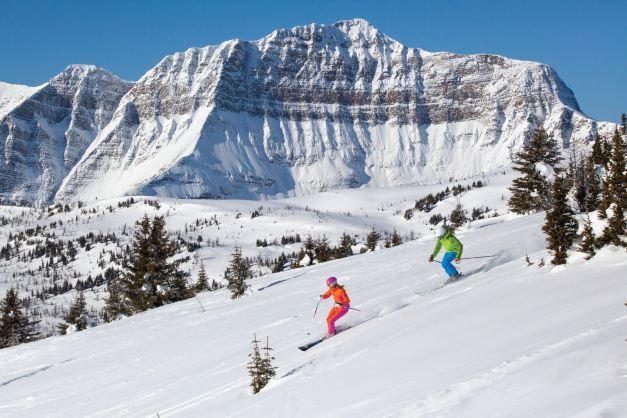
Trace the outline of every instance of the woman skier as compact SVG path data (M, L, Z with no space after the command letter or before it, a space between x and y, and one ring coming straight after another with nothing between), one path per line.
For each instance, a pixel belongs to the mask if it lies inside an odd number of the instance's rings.
M320 296L321 299L328 299L332 294L335 304L329 313L327 317L328 331L327 338L336 334L335 322L347 313L350 308L350 300L343 286L339 285L335 277L328 277L326 283L329 288L327 292Z
M436 230L437 241L433 252L429 258L429 262L432 262L439 252L442 246L443 246L446 251L441 262L443 268L449 276L448 281L454 281L459 279L460 274L455 267L451 263L454 258L458 264L461 259L463 248L462 244L453 234L453 233L446 228L442 226Z

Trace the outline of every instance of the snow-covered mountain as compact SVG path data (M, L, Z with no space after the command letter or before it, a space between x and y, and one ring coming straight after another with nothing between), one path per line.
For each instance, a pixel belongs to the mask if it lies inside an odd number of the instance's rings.
M72 65L39 88L27 88L20 86L0 85L0 189L0 201L17 203L34 204L50 203L62 181L103 127L107 125L122 96L128 91L132 84L116 77L104 70L88 65Z
M487 173L508 165L535 127L544 126L566 149L574 142L588 143L597 132L607 133L613 125L592 120L582 113L572 92L549 66L492 55L463 55L410 48L386 36L363 19L353 19L330 25L315 24L276 31L257 41L231 40L216 46L192 49L166 57L145 75L120 99L129 85L111 80L112 93L103 100L104 87L90 96L92 101L106 100L110 122L88 131L97 138L79 141L86 147L71 147L69 162L63 161L63 168L72 168L67 176L56 175L60 170L42 169L26 176L5 162L12 183L0 190L6 200L48 201L63 181L55 198L60 201L85 200L135 194L191 198L207 197L246 198L285 195L298 195L345 187L420 184ZM9 156L15 141L6 136L11 123L5 121L0 129L0 140ZM31 125L39 126L31 116L24 118ZM33 132L52 130L31 128Z
M470 176L504 167L536 126L545 126L566 148L574 141L589 142L600 126L581 113L573 94L549 66L490 55L462 55L429 52L407 47L385 35L364 20L356 19L327 26L318 24L277 31L255 42L235 40L170 56L145 75L123 99L110 125L102 132L64 182L57 197L61 200L116 196L123 192L181 197L257 197L262 195L297 194L364 185L396 185Z
M13 109L40 88L38 87L34 87L11 84L0 82L0 119L2 118Z

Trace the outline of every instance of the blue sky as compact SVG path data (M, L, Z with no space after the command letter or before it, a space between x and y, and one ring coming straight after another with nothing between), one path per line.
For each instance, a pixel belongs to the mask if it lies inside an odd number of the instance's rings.
M250 40L258 39L275 29L296 26L314 22L331 24L339 20L357 17L365 18L388 35L408 46L434 51L447 51L459 53L492 53L518 59L538 61L551 65L574 92L584 113L596 119L618 121L621 113L627 111L627 0L524 1L452 0L411 1L389 0L330 1L326 0L295 1L231 0L215 2L196 0L125 0L3 0L0 4L0 81L38 86L71 64L96 64L125 79L136 80L166 55L195 46L204 46L235 38Z

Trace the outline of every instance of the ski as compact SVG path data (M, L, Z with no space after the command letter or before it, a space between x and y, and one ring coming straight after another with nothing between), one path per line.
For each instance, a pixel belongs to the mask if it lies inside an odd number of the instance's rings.
M424 295L432 293L450 285L457 283L468 278L471 274L460 274L457 278L453 279L448 279L443 283L432 289L431 289L424 291L419 291L415 293L422 296Z
M302 351L306 351L311 348L317 345L325 340L325 338L320 338L320 339L313 341L304 345L297 347Z

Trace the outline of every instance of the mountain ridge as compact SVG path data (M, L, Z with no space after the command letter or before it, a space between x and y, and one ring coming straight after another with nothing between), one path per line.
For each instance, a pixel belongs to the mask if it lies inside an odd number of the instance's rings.
M565 150L575 141L584 150L597 133L607 134L614 125L585 117L573 93L549 65L486 54L465 55L410 48L394 40L363 19L351 19L329 25L313 24L275 31L255 41L231 40L166 56L127 90L116 106L106 127L102 127L58 186L54 201L87 200L131 194L144 194L186 198L240 198L255 199L313 193L333 188L431 183L447 179L481 175L510 165L512 156L537 127L544 127Z

